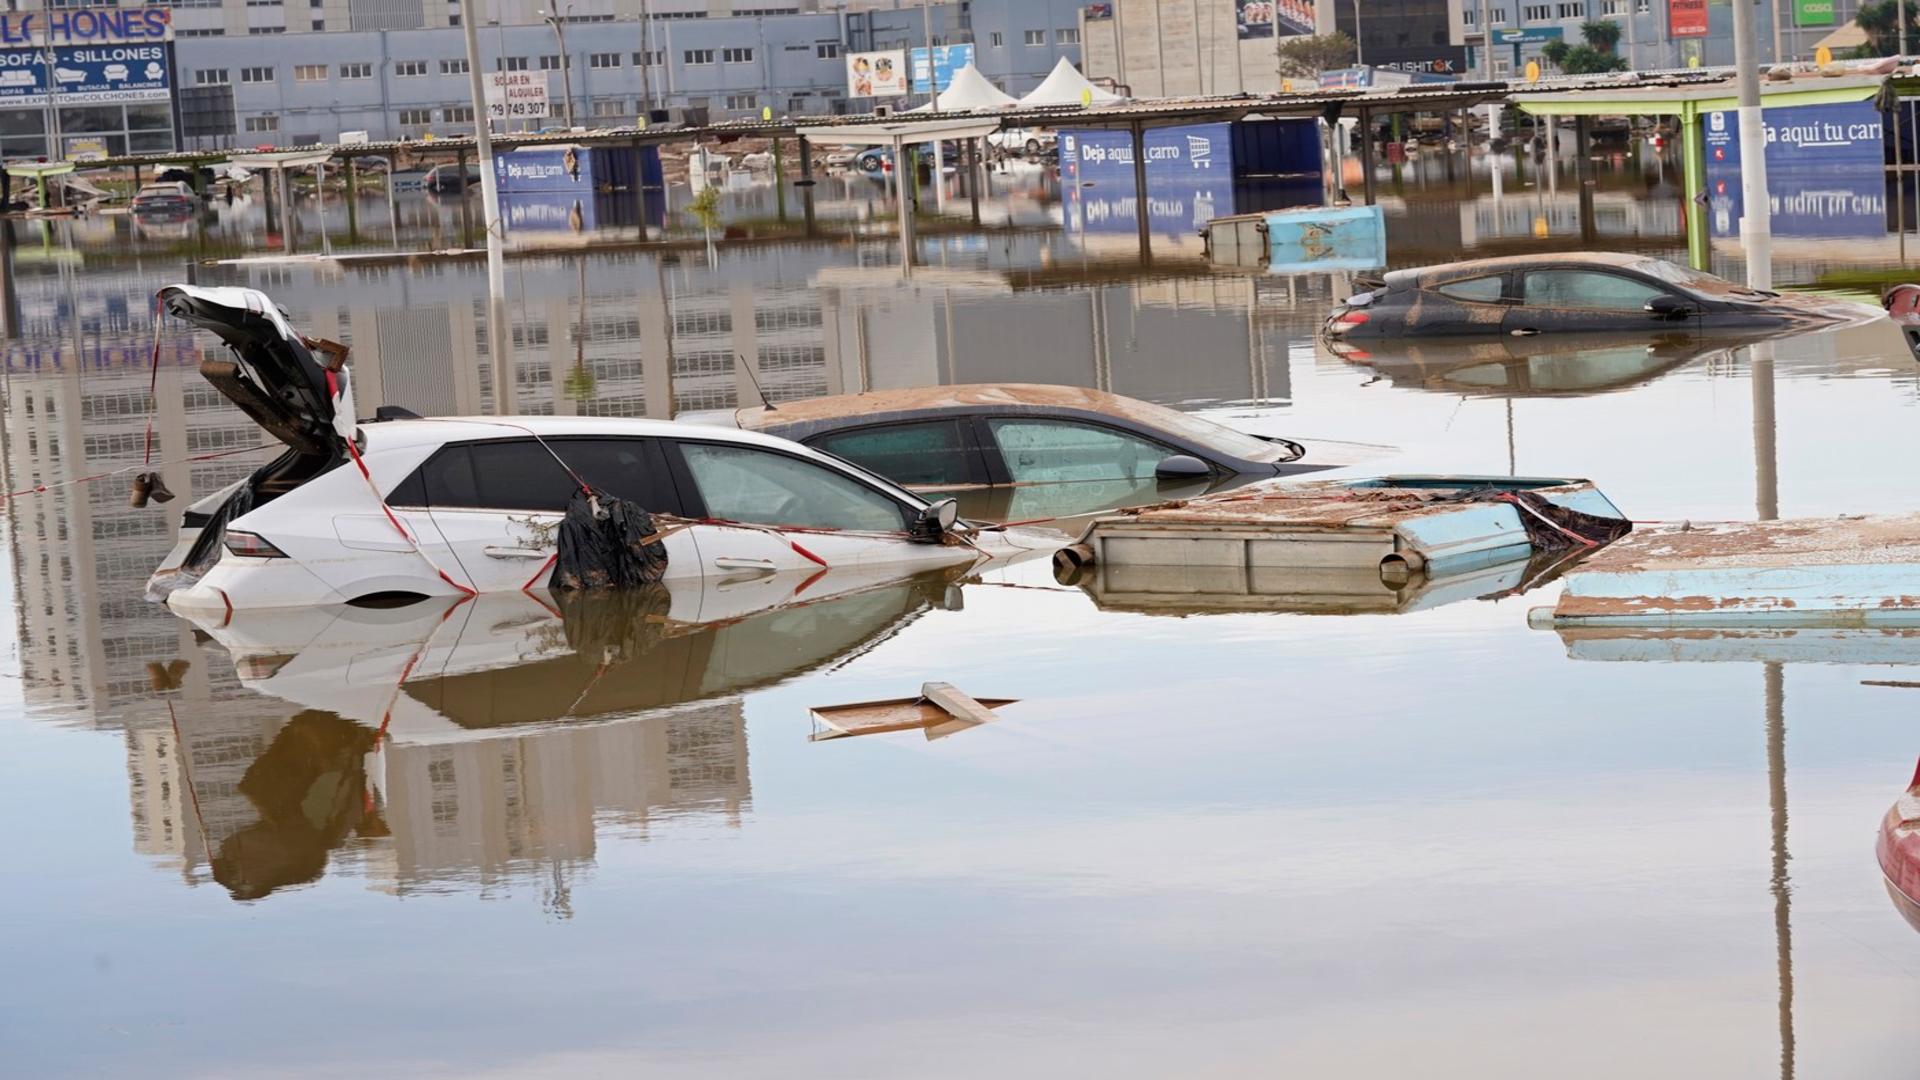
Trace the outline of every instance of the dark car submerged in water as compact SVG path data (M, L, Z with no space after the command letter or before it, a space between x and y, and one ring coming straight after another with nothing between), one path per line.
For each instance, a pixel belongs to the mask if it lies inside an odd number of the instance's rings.
M1711 333L1803 329L1882 316L1869 306L1808 295L1792 295L1752 289L1652 257L1611 253L1562 253L1497 258L1394 271L1377 280L1357 280L1361 289L1336 308L1323 327L1326 336L1340 340L1414 337L1527 336L1567 333L1680 332Z

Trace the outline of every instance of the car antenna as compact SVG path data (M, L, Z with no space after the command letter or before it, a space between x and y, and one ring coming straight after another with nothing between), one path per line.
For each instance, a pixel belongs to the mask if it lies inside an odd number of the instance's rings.
M752 365L748 363L744 356L736 351L736 358L746 371L766 411L777 411L776 407L771 401L759 381Z

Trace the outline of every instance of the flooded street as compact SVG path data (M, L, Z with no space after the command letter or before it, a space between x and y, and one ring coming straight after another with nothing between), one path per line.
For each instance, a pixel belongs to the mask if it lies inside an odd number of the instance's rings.
M1151 258L1137 251L1134 206L1030 172L998 177L973 228L964 197L923 234L909 275L876 184L837 177L815 188L811 235L800 189L731 191L704 231L676 188L662 206L525 216L509 239L506 334L489 341L485 259L390 254L467 245L457 195L300 207L291 230L245 198L162 235L121 217L1 222L6 565L0 595L17 628L0 653L0 806L10 866L0 898L0 1049L15 1076L1247 1076L1444 1077L1886 1077L1909 1073L1920 1034L1920 923L1905 919L1875 858L1875 832L1920 758L1917 690L1914 631L1590 637L1528 627L1559 585L1525 591L1499 566L1453 590L1223 595L1186 580L1057 582L1046 558L878 581L841 570L690 582L563 602L533 593L188 620L143 597L191 502L248 475L270 440L198 374L213 337L148 317L156 289L177 282L259 288L307 335L349 343L359 412L653 417L886 388L1020 381L1092 386L1290 440L1351 471L1588 477L1638 523L1920 511L1920 367L1886 322L1736 344L1667 340L1557 351L1502 339L1466 352L1388 344L1342 359L1314 337L1348 278L1210 268L1196 227L1274 192L1154 205ZM1592 183L1434 153L1379 181L1393 267L1529 251L1616 250L1687 260L1676 165L1620 155ZM1874 178L1827 177L1787 192L1775 225L1775 282L1873 301L1906 262L1920 197ZM915 695L929 681L1012 702L994 722L825 739L813 709ZM1024 489L968 512L1025 522L1154 498L1151 487L1089 493ZM150 432L172 503L127 506ZM1738 242L1716 226L1711 270L1739 277Z

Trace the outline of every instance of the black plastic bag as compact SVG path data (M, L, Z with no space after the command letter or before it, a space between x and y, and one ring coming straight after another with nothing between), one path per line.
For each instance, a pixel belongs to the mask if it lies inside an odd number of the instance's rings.
M594 493L582 488L570 500L557 533L558 553L548 587L563 591L631 588L660 582L667 568L667 550L648 511L633 502Z

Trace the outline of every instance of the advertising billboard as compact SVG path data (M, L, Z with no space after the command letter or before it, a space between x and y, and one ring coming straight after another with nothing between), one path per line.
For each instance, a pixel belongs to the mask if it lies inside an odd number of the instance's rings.
M906 50L896 49L847 54L848 97L860 98L897 97L906 95Z
M1240 39L1272 37L1277 32L1284 36L1314 34L1316 29L1315 5L1312 0L1235 0L1237 30Z
M1816 27L1831 26L1835 24L1834 0L1795 0L1794 9L1794 25L1798 27Z
M944 91L949 88L954 73L975 62L974 44L933 47L931 68L937 91ZM929 93L928 76L928 50L922 46L910 49L909 64L911 75L911 88L914 93Z
M1669 37L1705 37L1709 32L1708 0L1669 0Z
M1877 164L1815 169L1803 167L1769 171L1770 228L1774 236L1819 239L1853 238L1868 239L1885 237L1889 230L1887 188L1883 166ZM1710 173L1709 188L1712 210L1710 221L1712 235L1725 238L1737 237L1744 210L1742 185L1737 173Z
M1768 169L1813 169L1838 166L1863 165L1880 168L1886 159L1883 141L1884 118L1872 101L1777 107L1764 112L1766 157ZM1740 120L1737 111L1729 110L1705 114L1705 154L1710 174L1721 168L1737 168L1740 162Z
M50 91L63 106L171 100L173 84L168 43L173 38L169 11L165 7L0 13L0 109L45 105ZM51 50L52 72L47 70Z
M1147 129L1142 137L1149 181L1156 176L1218 172L1231 180L1235 169L1228 122ZM1122 130L1087 129L1060 133L1060 164L1063 175L1084 181L1123 180L1130 186L1133 178L1133 150L1130 132Z

